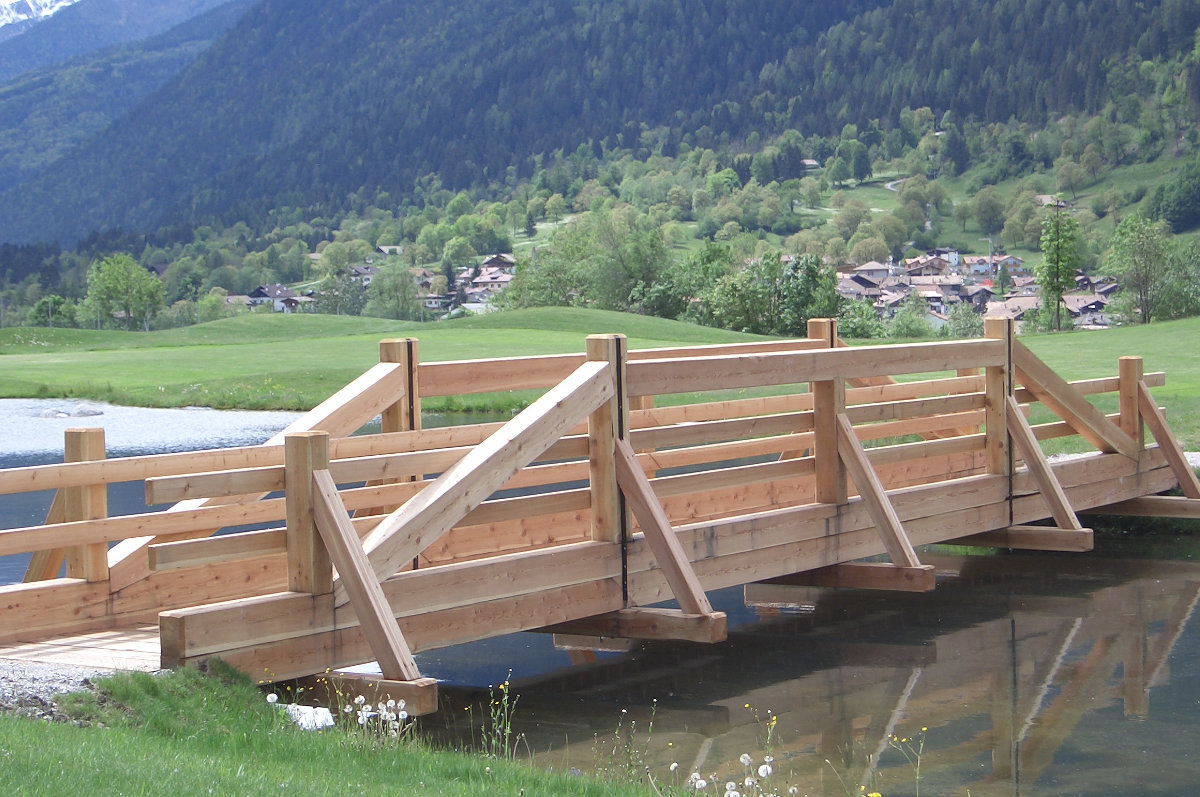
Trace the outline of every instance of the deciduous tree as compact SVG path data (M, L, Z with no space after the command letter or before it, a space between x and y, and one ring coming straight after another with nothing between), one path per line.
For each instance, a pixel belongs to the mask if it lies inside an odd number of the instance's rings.
M1065 209L1063 201L1058 201L1045 213L1042 223L1041 249L1044 261L1036 268L1036 276L1042 295L1042 312L1049 314L1049 308L1053 307L1053 329L1062 330L1061 307L1063 294L1075 287L1075 271L1082 262L1081 243L1078 221Z
M163 286L157 278L127 254L117 254L93 264L87 275L89 305L101 316L120 318L126 329L134 329L136 323L148 332L153 316L163 307Z

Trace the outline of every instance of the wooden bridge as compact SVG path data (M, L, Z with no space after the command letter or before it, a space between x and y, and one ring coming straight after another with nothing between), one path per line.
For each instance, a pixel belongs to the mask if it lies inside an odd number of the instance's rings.
M162 666L173 667L220 657L259 679L282 681L377 660L391 695L407 697L416 714L436 709L436 686L418 671L413 652L525 630L714 642L725 637L725 617L710 606L705 590L758 582L930 590L935 578L914 547L934 543L1086 552L1092 540L1076 513L1102 507L1109 513L1198 516L1200 486L1148 389L1164 383L1164 374L1143 374L1140 357L1120 358L1116 377L1067 383L1014 338L1011 322L989 319L982 340L849 348L840 343L832 320L811 321L807 340L627 352L622 336L589 336L586 354L421 364L415 339L382 342L380 363L262 446L105 460L102 430L69 431L64 464L0 470L0 494L57 489L45 525L0 531L0 555L34 552L24 583L0 588L0 644L36 651L54 636L101 657L105 639L129 640L137 627L156 626ZM420 402L427 397L531 389L545 393L508 422L420 429ZM173 503L166 512L106 517L106 485L144 479L148 504ZM1095 452L1050 463L1038 441L1077 435ZM1106 415L1087 396L1116 393L1116 414ZM1031 404L1047 408L1058 420L1030 425ZM380 414L380 434L350 436ZM1183 498L1158 496L1179 484ZM680 393L692 403L663 406Z

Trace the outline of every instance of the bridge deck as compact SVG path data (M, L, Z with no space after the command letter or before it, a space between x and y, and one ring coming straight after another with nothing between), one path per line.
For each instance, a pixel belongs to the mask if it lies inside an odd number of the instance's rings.
M67 665L91 668L150 672L160 669L160 643L158 627L154 625L145 625L137 627L117 628L74 635L66 635L34 642L17 643L0 646L0 666L9 661Z

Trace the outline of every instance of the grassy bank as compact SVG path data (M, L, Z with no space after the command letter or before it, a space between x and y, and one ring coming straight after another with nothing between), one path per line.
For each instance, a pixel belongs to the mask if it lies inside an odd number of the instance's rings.
M202 405L222 408L273 409L306 409L314 406L378 361L378 340L390 337L418 337L423 361L451 360L582 351L586 334L619 332L628 335L632 348L715 343L754 339L746 335L660 319L609 312L550 308L474 317L427 325L365 318L310 315L250 315L186 328L148 333L17 328L0 330L0 397L73 397L103 400L121 404L156 406ZM502 396L476 409L511 409Z
M377 361L377 342L384 337L418 337L423 361L450 360L581 351L587 334L617 332L628 335L632 348L729 342L754 339L738 333L641 316L566 308L543 308L425 324L352 317L253 314L192 327L152 333L35 329L0 329L0 397L61 397L88 398L135 405L166 406L198 405L258 409L306 409L320 402ZM1143 355L1147 371L1167 371L1167 386L1156 391L1179 435L1191 449L1200 448L1200 351L1183 343L1200 337L1200 318L1094 332L1024 337L1023 341L1068 379L1115 375L1118 356ZM510 410L522 405L530 396L505 394L463 404L429 402L430 410Z
M66 721L53 723L0 713L0 766L8 795L71 794L85 787L89 795L169 794L178 796L215 794L238 795L278 794L325 795L359 794L644 796L645 789L561 773L541 772L514 762L486 759L480 754L434 750L416 738L398 742L372 740L358 733L333 729L321 732L300 731L264 700L263 694L238 674L204 675L193 669L160 675L124 674L99 680L100 693L79 693L60 703Z

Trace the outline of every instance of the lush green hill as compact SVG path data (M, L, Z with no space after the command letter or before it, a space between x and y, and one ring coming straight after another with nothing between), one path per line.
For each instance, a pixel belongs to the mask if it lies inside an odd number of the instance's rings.
M185 72L82 148L19 188L1 195L0 240L73 240L94 227L137 227L199 219L245 220L253 228L269 210L285 206L336 208L424 197L438 188L509 184L533 171L543 154L612 151L675 153L680 143L709 147L795 127L804 134L835 134L848 122L860 123L867 146L884 136L869 120L889 126L903 108L930 105L939 120L948 109L955 119L1039 121L1064 111L1099 111L1107 102L1141 92L1139 64L1189 51L1200 8L1184 0L1102 0L1088 6L1057 0L1036 5L968 0L858 0L841 4L662 0L621 0L583 5L557 0L448 0L435 6L410 0L264 1Z

